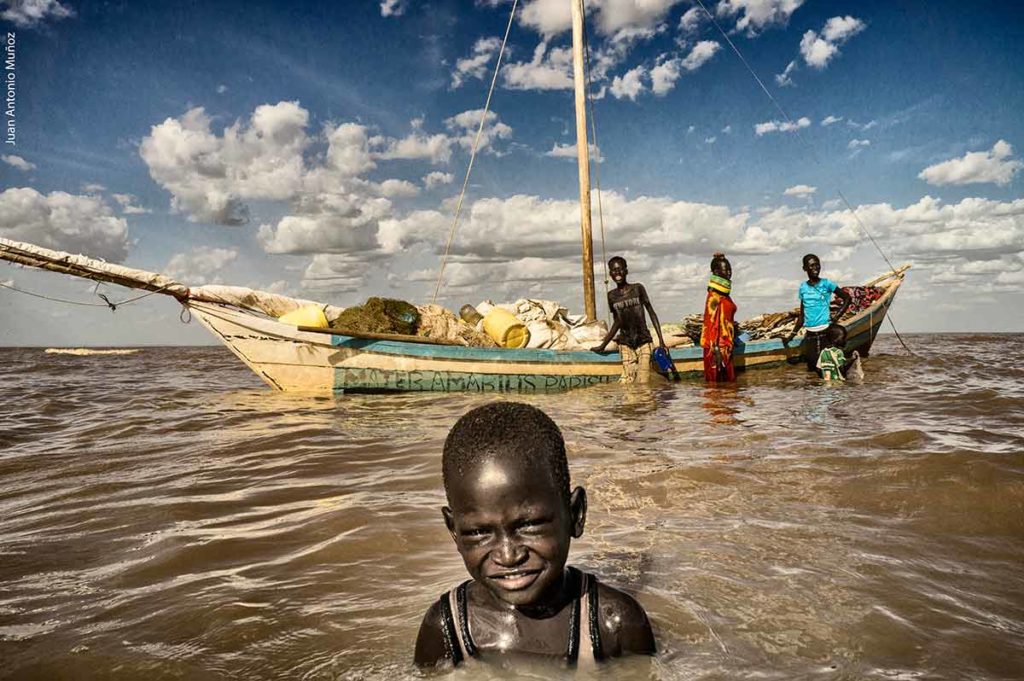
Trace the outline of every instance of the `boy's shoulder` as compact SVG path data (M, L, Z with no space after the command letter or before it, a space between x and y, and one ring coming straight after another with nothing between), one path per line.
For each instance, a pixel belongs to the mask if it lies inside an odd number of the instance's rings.
M598 602L599 606L598 619L602 645L607 656L615 657L627 654L653 654L655 650L654 636L645 610L632 596L603 582L598 582Z
M414 658L415 664L421 667L431 667L445 662L449 657L446 645L444 616L440 598L435 600L425 614L417 636Z

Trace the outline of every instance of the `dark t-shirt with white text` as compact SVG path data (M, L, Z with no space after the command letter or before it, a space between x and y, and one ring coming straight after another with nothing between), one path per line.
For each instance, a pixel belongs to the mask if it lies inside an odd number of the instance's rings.
M620 326L617 338L618 343L634 349L653 341L646 323L645 312L645 305L650 303L645 289L641 283L627 284L623 289L616 288L608 292L608 303L613 315L619 322Z

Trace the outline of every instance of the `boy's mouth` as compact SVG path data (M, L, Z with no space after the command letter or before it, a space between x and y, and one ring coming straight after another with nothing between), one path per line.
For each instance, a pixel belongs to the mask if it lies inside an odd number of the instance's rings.
M507 591L517 591L525 589L532 585L542 571L538 569L521 569L488 576L489 580L501 589Z

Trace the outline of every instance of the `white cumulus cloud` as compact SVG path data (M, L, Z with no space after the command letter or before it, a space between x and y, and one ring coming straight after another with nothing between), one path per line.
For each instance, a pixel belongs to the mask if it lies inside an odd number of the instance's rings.
M683 59L682 66L688 71L694 71L698 69L706 63L721 49L721 45L715 41L705 40L697 43L691 50L687 57Z
M453 141L447 134L441 133L428 134L422 130L422 121L418 119L412 123L413 130L405 138L376 138L372 141L385 147L373 155L377 158L388 160L402 159L409 160L428 160L434 164L440 164L447 163L451 158Z
M752 36L764 29L776 25L786 25L791 15L803 4L804 0L722 0L717 7L716 12L719 16L728 17L737 17L735 30Z
M511 62L502 67L503 85L509 89L530 90L556 90L573 88L572 69L572 54L570 48L555 48L548 51L548 42L542 42L536 48L530 62Z
M454 176L450 173L438 171L433 171L422 177L424 187L428 190L444 185L449 184L454 180Z
M800 52L806 64L816 69L823 70L833 58L838 55L840 46L852 37L865 29L867 25L862 21L852 16L836 17L829 18L820 33L810 30L804 33L800 43Z
M704 20L706 16L703 10L696 6L690 8L681 16L678 28L683 35L688 35L696 32Z
M663 96L672 90L681 74L680 69L680 59L667 59L659 63L652 67L650 73L652 93L658 96Z
M684 0L605 0L598 4L597 20L598 30L605 35L614 35L623 31L652 31L662 23L674 6L679 4Z
M615 76L609 88L609 92L618 99L627 98L634 102L639 95L643 93L646 89L643 81L647 74L646 68L642 65L632 68L621 76Z
M671 10L684 0L602 0L589 5L588 10L599 34L613 36L628 33L650 35L660 29ZM571 28L571 4L565 0L526 0L519 13L519 22L546 37L554 36Z
M249 220L244 200L252 198L287 199L300 189L304 175L303 152L309 142L305 131L309 113L295 102L281 102L275 105L258 105L247 125L237 121L218 136L211 131L211 120L201 107L191 109L178 119L170 118L152 128L140 145L140 155L147 164L152 179L172 193L172 207L189 215L190 219L229 225L243 224Z
M110 207L99 197L91 195L82 196L55 191L45 195L30 187L9 188L0 194L0 236L19 241L25 241L53 249L84 254L114 262L123 261L127 255L129 246L126 220L114 215Z
M967 153L963 156L932 165L922 170L918 177L933 185L960 185L978 183L993 183L1000 186L1008 185L1024 165L1020 160L1012 158L1013 150L1011 145L1004 140L999 140L993 146L991 150Z
M224 280L219 275L220 271L237 258L238 253L235 249L215 248L197 248L187 253L179 253L172 256L162 271L166 276L190 286L198 286L215 283L220 283Z
M485 76L488 64L493 60L501 45L501 41L495 37L485 37L477 40L472 49L472 54L468 57L458 59L451 77L451 88L458 88L469 78L481 79Z

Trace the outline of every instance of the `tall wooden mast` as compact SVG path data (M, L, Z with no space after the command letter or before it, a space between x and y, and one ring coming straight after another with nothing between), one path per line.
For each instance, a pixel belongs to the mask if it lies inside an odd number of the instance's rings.
M589 160L586 107L586 82L584 62L584 21L583 0L572 0L573 56L579 181L581 220L583 267L584 310L588 322L596 320L595 290L594 285Z

